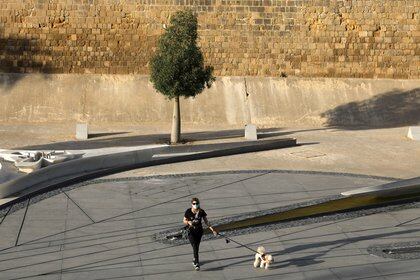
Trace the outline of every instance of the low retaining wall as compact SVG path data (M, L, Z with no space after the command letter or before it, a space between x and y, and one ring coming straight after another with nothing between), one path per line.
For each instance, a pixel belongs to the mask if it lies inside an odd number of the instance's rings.
M362 79L311 78L219 77L211 89L207 90L194 99L181 100L183 122L198 124L242 125L251 122L261 126L306 125L365 125L382 127L417 124L420 120L418 109L420 105L420 80ZM156 123L170 123L172 108L171 102L155 91L147 76L137 75L86 75L64 74L51 75L41 74L0 74L0 122L31 122L78 121L86 120L92 123L105 122Z
M10 181L0 184L0 199L14 195L21 196L15 199L18 199L61 186L70 185L77 182L134 169L143 167L166 164L212 158L284 148L296 146L297 142L295 138L284 138L280 139L236 142L216 144L190 145L182 146L170 146L109 154L77 159L60 163L46 167ZM6 204L12 203L12 201L8 201Z

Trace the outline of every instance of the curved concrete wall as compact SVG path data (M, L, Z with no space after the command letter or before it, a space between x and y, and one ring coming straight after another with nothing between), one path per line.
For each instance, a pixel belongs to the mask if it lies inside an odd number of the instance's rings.
M420 177L417 177L409 179L403 180L377 186L373 186L355 189L341 193L341 195L346 196L350 196L365 195L367 194L378 197L397 196L412 194L418 194L420 191Z
M221 77L213 86L194 99L181 100L183 122L199 124L211 124L242 125L249 122L262 126L305 125L370 125L382 127L417 124L420 120L420 80L362 79L304 78ZM23 121L28 122L67 121L111 122L152 123L169 123L171 118L172 104L161 95L155 92L146 75L85 75L63 74L48 75L36 74L0 74L0 121L5 122Z
M8 197L13 195L24 196L53 187L72 184L76 181L82 181L133 169L142 167L203 159L276 149L291 147L296 145L296 138L284 138L283 139L235 142L218 144L175 146L169 146L102 155L77 159L49 166L33 172L24 176L13 179L0 185L0 199Z

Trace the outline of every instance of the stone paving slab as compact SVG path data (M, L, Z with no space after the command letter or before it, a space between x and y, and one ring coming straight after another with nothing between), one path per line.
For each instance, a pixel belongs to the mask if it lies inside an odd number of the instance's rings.
M25 209L21 209L16 212L10 214L3 219L1 224L0 225L0 250L7 247L14 246L16 241L19 234L20 229L25 213Z
M303 272L305 279L322 280L326 279L333 280L340 280L340 278L331 271L327 269L325 269L323 270L309 271Z
M25 215L25 219L20 236L21 245L0 251L0 279L68 279L276 279L398 279L417 279L420 260L402 260L385 259L368 254L367 248L374 244L389 243L395 240L417 240L420 235L420 210L415 208L354 218L323 222L235 236L231 238L252 248L262 245L274 256L275 262L269 270L257 269L252 267L254 253L232 242L227 244L222 238L202 242L200 256L203 268L199 273L192 270L192 250L190 245L173 245L158 243L152 238L156 232L181 226L183 213L188 206L190 196L198 196L202 201L202 205L212 219L289 204L293 202L313 199L323 195L332 195L352 186L359 187L365 184L381 184L384 180L344 176L340 183L339 176L320 175L296 174L267 173L257 177L252 173L235 174L201 175L180 177L174 176L145 179L130 179L93 183L66 191L72 201L61 193L29 205L26 215L25 208L9 213L0 226L0 241L3 247L13 246ZM86 213L97 222L92 224ZM404 225L397 225L412 220Z

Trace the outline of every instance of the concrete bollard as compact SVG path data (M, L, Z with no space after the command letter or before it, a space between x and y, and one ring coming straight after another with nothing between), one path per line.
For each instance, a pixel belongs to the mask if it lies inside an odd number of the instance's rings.
M76 139L79 140L87 140L88 138L88 127L87 123L80 123L76 125Z
M247 124L246 126L245 124L245 139L248 140L252 140L254 141L258 139L257 132L257 127L255 125L251 124Z
M410 126L408 132L407 137L413 140L415 140L420 141L420 126Z

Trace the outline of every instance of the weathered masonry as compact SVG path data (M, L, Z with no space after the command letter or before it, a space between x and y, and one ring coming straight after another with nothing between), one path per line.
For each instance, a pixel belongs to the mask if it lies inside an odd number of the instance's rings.
M1 0L0 5L0 72L30 73L34 72L53 73L136 74L147 74L149 57L153 54L158 36L163 32L162 24L167 23L174 10L189 7L198 13L200 26L199 32L201 45L208 63L214 66L217 76L281 76L322 77L387 78L416 79L420 77L420 0L192 0Z

